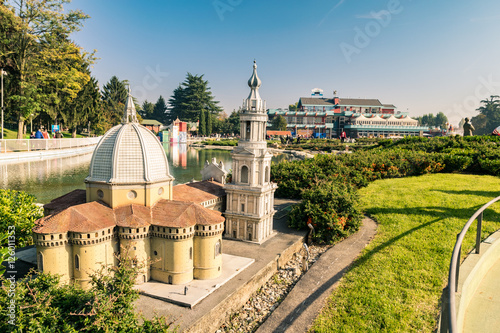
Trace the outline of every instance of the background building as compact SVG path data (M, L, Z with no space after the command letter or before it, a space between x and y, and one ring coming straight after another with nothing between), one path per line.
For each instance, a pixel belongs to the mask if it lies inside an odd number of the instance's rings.
M284 116L287 122L287 129L292 131L294 136L299 135L306 137L331 138L340 136L342 129L346 131L347 136L352 138L372 136L378 137L419 135L428 131L427 127L418 126L418 121L410 118L407 112L398 112L393 104L383 104L377 99L365 99L343 98L335 96L331 98L318 97L318 93L314 93L312 97L300 97L296 111L291 111L287 109L268 109L269 119L279 115Z

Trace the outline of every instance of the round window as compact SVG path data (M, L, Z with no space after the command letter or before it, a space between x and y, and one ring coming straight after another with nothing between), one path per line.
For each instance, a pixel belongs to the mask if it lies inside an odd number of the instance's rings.
M162 187L161 186L158 190L158 195L162 195L164 192L164 188Z
M99 189L98 191L97 189L97 196L102 199L104 196L104 195L103 191Z
M128 198L131 199L131 200L136 198L137 196L137 195L136 191L132 191L134 190L130 191L127 195Z

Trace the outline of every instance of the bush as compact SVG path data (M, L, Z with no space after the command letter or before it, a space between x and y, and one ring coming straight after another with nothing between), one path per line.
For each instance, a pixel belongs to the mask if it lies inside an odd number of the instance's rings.
M43 216L41 208L36 205L34 196L21 191L9 190L0 190L0 233L6 233L9 226L15 226L15 231L16 247L23 247L33 244L32 231L35 221Z
M359 198L357 192L353 186L349 183L326 181L320 181L315 183L313 187L302 192L302 203L293 207L289 217L290 219L289 226L295 228L304 230L309 222L314 226L313 240L319 243L326 243L330 244L345 237L358 230L362 219L362 215L359 205Z
M11 281L1 277L0 304L10 304L11 299L15 300L15 321L10 321L8 306L0 307L0 332L77 332L81 331L98 332L169 332L173 324L164 317L149 320L140 315L136 314L133 303L139 296L138 291L133 289L133 285L140 267L133 266L133 259L127 257L128 250L122 250L125 254L119 258L119 266L103 269L92 276L92 286L90 290L84 290L74 285L60 285L58 276L42 273L36 275L32 272L22 280L16 281L14 293L11 289Z

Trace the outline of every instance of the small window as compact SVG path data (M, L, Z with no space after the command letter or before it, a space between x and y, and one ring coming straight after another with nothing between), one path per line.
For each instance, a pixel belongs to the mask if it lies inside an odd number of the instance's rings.
M157 256L158 255L157 251L154 251L154 255Z
M243 165L245 166L242 166L240 174L240 181L243 183L248 183L248 175L249 171L247 166Z
M74 265L76 270L80 270L80 261L79 263L80 259L78 253L76 256L75 254L75 258Z
M189 252L189 259L192 260L193 254L193 249L194 248L190 247Z
M215 245L214 253L214 257L215 257L221 254L221 244L220 240L218 240Z
M41 272L45 271L44 270L44 260L43 255L40 251L38 254L38 261L37 259L38 269Z
M244 214L245 210L245 204L242 203L241 206L241 212L243 212Z

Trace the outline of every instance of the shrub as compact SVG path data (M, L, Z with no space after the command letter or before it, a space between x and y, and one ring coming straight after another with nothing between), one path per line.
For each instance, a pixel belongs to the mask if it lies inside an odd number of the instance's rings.
M344 238L359 229L362 216L359 206L359 198L357 192L353 186L348 183L325 181L320 181L315 183L313 187L302 192L302 202L291 209L289 226L294 228L301 229L306 228L308 223L312 223L314 229L313 240L319 243L331 243Z
M99 332L170 332L172 324L164 317L148 320L141 315L136 314L133 303L139 296L138 291L133 289L133 284L137 276L137 272L140 267L134 266L133 259L126 257L127 250L121 250L126 253L119 258L118 266L104 269L92 275L92 286L90 290L84 290L74 285L60 285L58 276L44 273L40 273L35 276L32 272L22 280L16 281L13 293L11 289L11 281L1 277L0 298L0 304L9 304L11 299L15 300L15 321L10 321L8 306L0 307L0 332L76 332L80 331Z
M0 233L6 233L9 226L15 226L15 231L16 247L22 247L33 244L32 231L35 221L43 216L41 208L36 205L34 196L22 191L8 190L0 190Z

